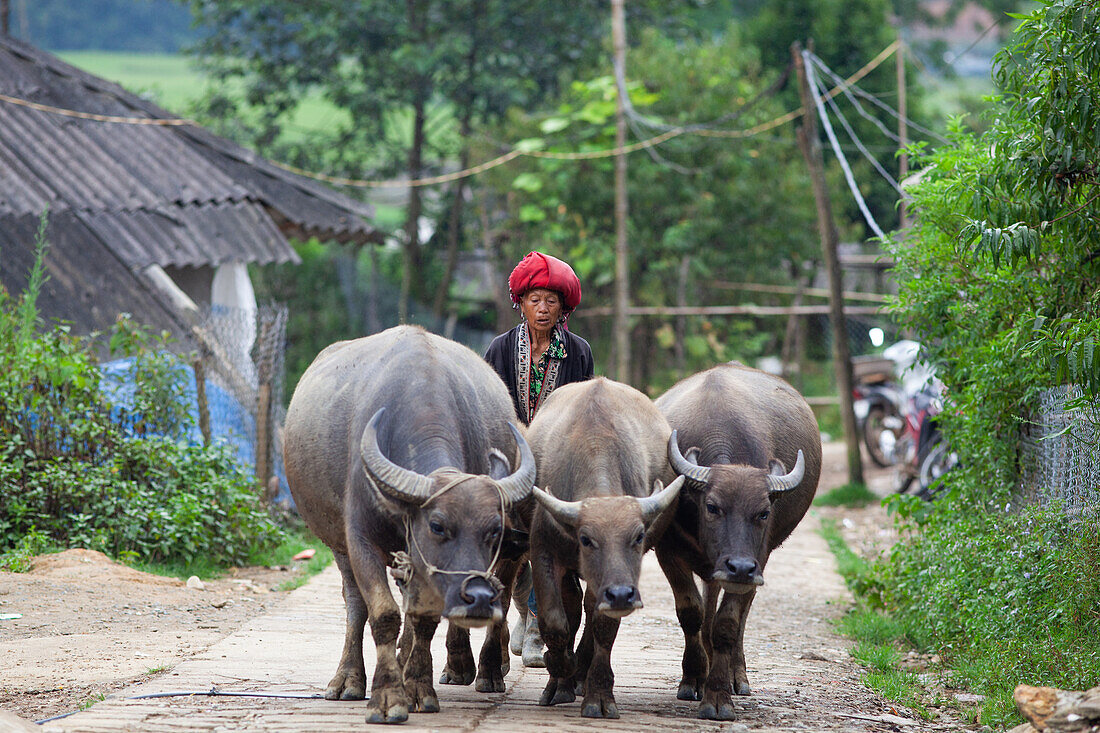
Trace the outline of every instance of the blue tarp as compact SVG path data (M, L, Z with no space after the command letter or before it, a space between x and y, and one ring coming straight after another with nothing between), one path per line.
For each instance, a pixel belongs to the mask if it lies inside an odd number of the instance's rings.
M255 471L255 421L250 412L229 392L209 379L205 379L205 389L210 420L210 433L213 441L225 443L232 447L239 462L250 469ZM102 389L117 411L116 417L121 417L122 411L132 413L135 390L134 375L135 369L134 358L125 358L101 364L103 376ZM183 437L194 444L201 444L203 439L199 426L198 403L194 370L180 363L175 369L184 388L185 397L191 417L189 428ZM285 475L281 455L275 455L273 472L280 482L275 501L293 503Z

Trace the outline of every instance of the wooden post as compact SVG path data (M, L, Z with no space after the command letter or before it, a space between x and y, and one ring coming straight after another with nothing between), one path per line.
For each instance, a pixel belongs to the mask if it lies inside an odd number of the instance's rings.
M205 371L203 362L201 357L196 357L193 361L193 369L195 377L200 431L203 437L204 445L209 446L211 442L211 432L208 400L205 389Z
M898 126L899 148L900 148L898 182L902 183L909 174L908 157L904 150L908 146L907 127L907 89L904 56L905 47L901 40L899 29L898 47L895 53L898 91ZM899 200L899 230L907 227L907 203L904 193Z
M629 277L627 231L628 203L626 184L627 163L625 153L621 151L625 144L626 132L625 105L621 91L616 96L616 148L620 151L615 158L615 229L616 243L614 340L615 348L615 375L618 380L628 382L630 378L630 345L629 318L626 312L629 305ZM612 12L612 35L616 72L623 75L623 84L625 87L625 62L626 44L625 37L624 0L611 0Z
M256 435L255 455L256 459L255 467L257 484L262 491L266 491L268 482L272 472L271 463L271 385L268 381L259 386L257 398Z
M685 350L686 328L686 316L676 316L674 351L677 379L682 379L686 374L686 357ZM687 283L691 259L688 255L684 255L681 259L678 275L676 298L677 307L684 308L687 304Z
M852 371L843 303L841 273L837 252L838 238L825 181L823 160L815 120L816 108L804 66L801 46L796 41L791 48L794 66L798 77L804 121L797 131L799 145L806 162L812 183L817 212L817 219L830 293L829 315L833 333L833 354L841 417L847 446L849 483L864 483L858 435L852 403Z

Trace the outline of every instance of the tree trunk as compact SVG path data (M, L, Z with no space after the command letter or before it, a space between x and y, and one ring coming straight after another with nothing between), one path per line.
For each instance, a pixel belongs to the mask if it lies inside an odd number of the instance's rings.
M447 253L444 272L433 305L433 312L438 317L442 317L446 306L453 276L457 264L459 248L462 239L461 235L466 179L459 179L455 185L449 214L447 238ZM469 165L470 157L469 140L473 110L472 92L466 98L460 122L460 143L459 168L464 171ZM477 26L480 21L482 5L477 3L475 13L470 20L471 34L471 46L466 58L466 76L468 89L472 89L477 58L478 45L476 37Z
M424 291L421 273L421 251L419 237L419 221L422 211L422 194L419 186L409 185L405 225L405 240L403 250L403 267L398 317L400 323L407 323L409 314L410 298L420 299ZM419 78L417 92L413 105L413 118L412 141L408 152L406 170L411 183L422 175L425 136L426 108L428 97L427 81ZM425 9L422 3L415 0L408 0L406 6L408 21L413 34L423 39L425 32Z

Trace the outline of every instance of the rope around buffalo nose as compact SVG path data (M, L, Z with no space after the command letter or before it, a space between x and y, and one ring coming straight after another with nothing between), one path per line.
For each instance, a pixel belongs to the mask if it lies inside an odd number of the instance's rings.
M501 529L491 563L486 571L460 570L445 570L427 561L411 529L410 517L406 515L403 520L406 544L406 548L413 547L429 575L440 574L466 576L460 587L460 595L465 597L469 582L476 578L482 578L495 592L498 598L503 592L504 588L502 582L492 573L499 558L503 543L506 518L506 498L503 489L497 481L490 479L491 483L496 490L500 501L499 508L501 523ZM407 583L412 577L415 566L407 551L392 552L393 564L392 574L396 581ZM440 496L454 487L476 477L470 474L459 473L438 491L433 494L420 505L422 509Z

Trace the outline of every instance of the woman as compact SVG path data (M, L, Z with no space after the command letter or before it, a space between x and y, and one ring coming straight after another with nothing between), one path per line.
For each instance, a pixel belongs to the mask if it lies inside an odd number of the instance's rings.
M522 319L519 325L494 339L484 356L504 381L512 397L517 415L524 424L529 424L544 401L554 389L565 384L591 379L595 371L590 344L566 329L566 319L581 301L580 281L568 264L552 256L532 251L522 259L509 276L509 289L513 307L521 311ZM512 632L511 651L521 656L525 666L544 667L541 637L538 632L537 612L528 566L517 578L513 593L522 616ZM526 609L522 601L526 595Z

